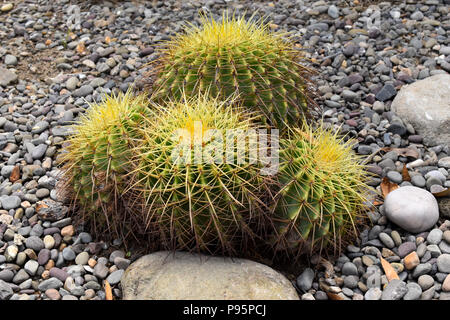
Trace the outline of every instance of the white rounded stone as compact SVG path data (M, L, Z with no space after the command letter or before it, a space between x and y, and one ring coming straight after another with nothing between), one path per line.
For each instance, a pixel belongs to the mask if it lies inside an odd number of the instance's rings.
M412 233L419 233L427 230L433 227L436 223L439 217L439 210L437 202L434 196L429 192L421 188L410 186L406 186L397 189L389 193L386 198L384 204L386 217L391 221L403 229Z

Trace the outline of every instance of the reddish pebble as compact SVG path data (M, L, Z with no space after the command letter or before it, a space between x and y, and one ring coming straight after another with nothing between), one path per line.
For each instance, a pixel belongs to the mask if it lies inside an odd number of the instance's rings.
M52 300L59 300L61 299L61 295L60 294L56 289L48 289L45 291L45 295Z

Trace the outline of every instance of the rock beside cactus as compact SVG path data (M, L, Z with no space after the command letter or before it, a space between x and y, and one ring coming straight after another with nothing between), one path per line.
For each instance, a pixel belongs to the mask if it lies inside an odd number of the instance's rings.
M244 106L251 110L257 110L261 113L260 121L281 129L287 124L296 125L303 119L309 116L314 105L312 100L313 90L309 80L311 71L301 64L302 58L300 51L296 50L292 41L283 34L270 32L267 24L263 21L247 21L242 18L229 17L226 13L220 22L204 17L200 27L190 25L183 34L179 34L167 43L159 63L159 70L154 86L155 98L161 101L171 98L182 98L184 94L188 97L200 93L207 93L214 97L219 96L225 99L237 93Z
M330 130L320 127L316 129L306 126L304 130L297 129L292 131L289 138L281 140L279 181L281 186L276 211L279 235L278 243L280 247L299 253L317 251L329 245L339 248L343 237L356 233L355 226L367 204L366 196L369 189L366 184L367 176L359 157L352 151L350 141L345 142Z
M175 300L215 300L299 300L298 295L289 280L279 273L265 265L245 259L234 259L179 252L174 252L161 251L142 257L129 266L121 280L124 300L164 300L168 299Z

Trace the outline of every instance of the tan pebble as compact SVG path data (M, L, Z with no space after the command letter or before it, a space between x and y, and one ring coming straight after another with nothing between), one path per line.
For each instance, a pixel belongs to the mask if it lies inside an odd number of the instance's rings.
M338 286L342 286L344 283L344 279L340 277L335 277L334 279L336 283Z
M68 225L61 229L61 235L64 237L69 236L73 236L74 234L74 229L73 225Z
M443 240L446 242L450 244L450 230L446 230L445 232L444 230L443 236Z
M49 157L47 157L42 164L42 167L45 169L50 169L52 165L52 159Z
M116 265L112 265L109 269L109 273L113 273L113 272L118 270L117 266Z
M94 259L90 258L88 261L88 265L93 268L97 263L98 262Z
M45 270L49 270L55 266L55 262L53 260L49 260L45 266Z
M61 299L61 295L60 294L56 289L48 289L45 291L45 295L52 300L59 300Z
M63 251L63 249L67 247L67 244L65 243L61 243L59 247L59 251Z
M34 251L34 250L28 248L23 251L27 256L29 259L33 260L37 260L37 256L35 252Z
M374 264L374 262L370 257L366 256L362 256L362 261L366 266L370 266Z
M87 299L91 299L96 296L96 294L94 290L92 289L87 289L85 292L84 298L85 297Z
M394 252L386 248L383 248L382 251L382 256L385 258L392 256L396 255L395 254Z
M15 213L14 215L14 219L22 219L24 212L23 208L18 208Z
M3 5L2 5L0 9L0 11L5 12L7 12L13 9L14 5L13 3L7 3Z
M52 249L54 246L55 242L54 238L50 235L46 235L43 240L44 244L46 249Z
M21 204L22 208L26 209L30 207L31 207L31 203L28 201L23 201Z
M448 274L443 283L441 289L443 290L441 291L449 292L450 290L450 274Z
M48 270L44 270L41 276L43 279L48 279L50 275Z
M362 282L360 280L357 284L359 289L364 292L366 292L368 290L367 286Z
M67 243L71 243L72 241L72 236L64 236L63 239L64 242Z
M411 270L415 268L416 266L420 264L420 260L416 252L414 251L413 251L404 258L404 262L406 269Z

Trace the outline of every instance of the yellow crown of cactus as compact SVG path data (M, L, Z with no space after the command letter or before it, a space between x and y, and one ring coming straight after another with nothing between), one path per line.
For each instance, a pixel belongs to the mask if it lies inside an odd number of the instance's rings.
M279 242L284 248L293 249L298 253L312 252L325 247L330 244L335 244L338 249L342 236L356 235L356 225L362 214L366 210L369 187L364 183L367 179L367 173L361 163L361 158L352 151L351 140L345 142L329 129L325 129L320 125L316 130L305 124L304 129L291 130L289 138L280 140L280 161L279 180L281 184L280 196L276 207L276 218L278 222Z
M261 195L265 193L267 179L260 174L260 165L252 160L249 152L243 162L219 160L225 153L224 148L219 150L213 141L220 142L220 136L208 134L213 129L222 134L224 145L226 130L230 129L241 130L245 133L251 124L251 117L241 112L234 100L222 102L209 98L204 94L184 100L168 102L163 106L151 102L152 116L147 118L145 127L140 130L140 140L134 151L135 156L132 182L127 192L134 194L136 201L135 208L139 208L138 204L141 199L140 211L135 215L143 218L142 226L148 229L141 232L156 230L163 246L169 249L193 249L212 252L218 250L230 254L234 253L237 246L242 246L255 235L250 226L260 223L264 216ZM205 155L207 150L211 150L210 156L195 160L199 147ZM239 152L235 143L231 148L233 157ZM236 139L230 136L234 144Z
M157 79L154 84L155 100L164 101L167 97L182 98L184 92L188 96L208 92L213 97L220 95L223 100L237 93L243 106L253 111L259 110L261 115L259 120L282 129L287 124L296 124L309 115L314 104L311 99L313 92L309 79L311 71L300 63L302 59L300 51L294 49L292 41L282 33L271 32L263 19L256 22L246 21L243 17L237 18L224 14L220 22L203 15L201 27L189 24L184 33L179 34L165 44L157 71Z
M62 169L64 185L63 190L73 199L73 204L80 208L76 211L81 219L92 221L97 232L101 232L107 229L113 234L120 235L124 229L121 225L121 219L117 219L121 213L122 193L125 183L125 178L129 168L129 161L131 157L131 147L136 136L137 128L142 125L144 118L149 114L147 99L145 95L133 96L130 90L126 93L105 97L101 103L92 104L76 125L73 126L74 134L68 138L66 145L60 155L60 160L63 165Z

